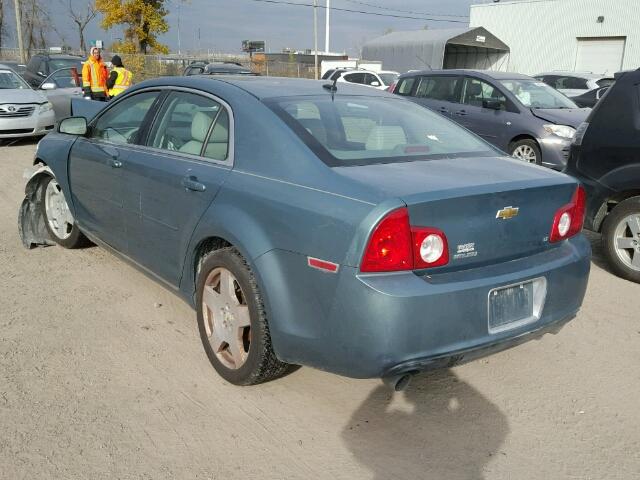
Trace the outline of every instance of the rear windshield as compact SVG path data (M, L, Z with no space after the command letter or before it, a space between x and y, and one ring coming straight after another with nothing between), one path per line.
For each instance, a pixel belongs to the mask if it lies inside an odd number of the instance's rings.
M329 95L320 97L290 97L271 100L264 102L293 129L296 134L326 163L331 166L361 165L458 157L501 155L498 151L482 140L452 122L425 108L399 98L356 96L337 96L332 100Z

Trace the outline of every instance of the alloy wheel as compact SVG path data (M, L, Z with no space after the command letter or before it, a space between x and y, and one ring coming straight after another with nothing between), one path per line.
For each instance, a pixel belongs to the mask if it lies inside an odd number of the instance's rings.
M536 152L532 147L528 145L521 145L513 150L512 155L513 157L526 162L531 163L537 163Z
M625 217L619 222L615 230L614 236L615 246L615 251L618 257L624 265L633 270L640 271L640 214L633 214Z
M226 367L233 370L240 368L247 360L251 343L251 329L250 314L244 294L235 276L227 269L220 267L212 270L205 281L202 298L202 309L206 333L210 344L218 360Z

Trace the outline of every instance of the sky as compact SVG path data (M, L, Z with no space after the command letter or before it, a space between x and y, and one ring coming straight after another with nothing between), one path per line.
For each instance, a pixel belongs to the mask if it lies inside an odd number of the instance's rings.
M182 52L198 49L202 51L237 53L241 51L241 40L265 40L267 51L278 52L286 47L298 50L313 48L313 8L248 0L165 0L170 31L159 39L169 46L172 52L177 52L179 42ZM469 5L479 0L331 0L331 7L372 12L381 14L415 17L411 19L369 15L331 10L331 37L330 50L357 57L363 42L384 34L388 30L407 30L462 27L468 25ZM51 12L51 18L66 37L67 42L75 48L78 44L78 34L64 11L65 0L45 0ZM86 28L85 37L90 40L103 39L107 45L122 35L117 29L107 32L101 29L97 18ZM318 42L320 51L324 49L325 31L325 9L318 7ZM50 39L52 45L61 43L60 37L52 33ZM90 0L71 0L81 9ZM313 0L283 0L293 3L313 3ZM12 37L3 42L8 47L16 42ZM374 8L378 5L390 9L401 9L397 11ZM326 5L326 0L318 0L318 5ZM178 23L180 27L180 43L178 39Z

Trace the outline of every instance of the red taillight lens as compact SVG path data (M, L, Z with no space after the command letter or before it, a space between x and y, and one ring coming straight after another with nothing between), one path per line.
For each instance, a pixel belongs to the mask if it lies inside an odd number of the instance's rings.
M387 89L388 92L393 93L395 89L396 85L396 82L395 82L391 84Z
M369 241L362 260L361 267L361 272L384 272L409 270L446 265L449 259L447 238L444 233L437 229L426 227L411 227L406 207L393 211L381 220L374 230Z
M550 242L556 242L567 239L577 234L582 230L583 226L586 207L586 195L583 186L578 186L572 198L570 203L564 206L557 211L554 217L553 223L549 239Z

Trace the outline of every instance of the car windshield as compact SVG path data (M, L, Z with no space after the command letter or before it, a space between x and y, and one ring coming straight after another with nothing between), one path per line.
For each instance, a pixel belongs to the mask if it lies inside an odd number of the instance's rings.
M50 71L52 72L59 69L64 68L68 68L76 66L79 72L82 68L82 62L77 59L58 59L50 58Z
M396 82L399 76L398 74L386 73L381 73L379 74L378 74L384 83L385 86L389 86Z
M346 166L459 157L501 155L498 151L482 140L436 113L403 99L395 98L356 96L293 97L274 99L265 102L274 112L280 116L321 159L330 166Z
M30 86L20 77L12 71L8 70L0 70L0 89L30 89Z
M499 82L512 93L525 107L545 109L568 109L579 108L574 102L556 90L541 81L531 80L520 80L510 79Z

